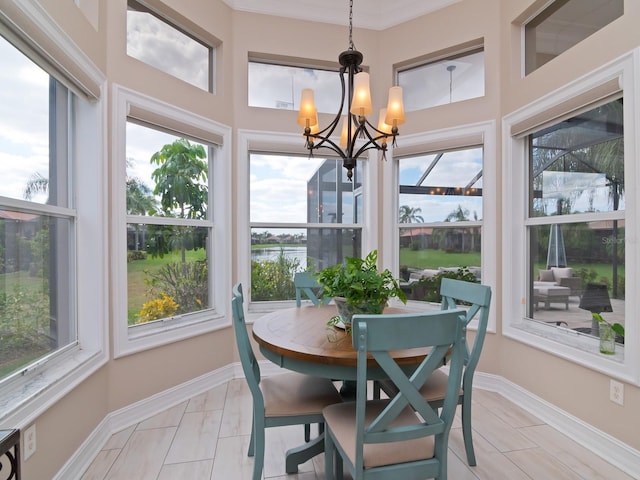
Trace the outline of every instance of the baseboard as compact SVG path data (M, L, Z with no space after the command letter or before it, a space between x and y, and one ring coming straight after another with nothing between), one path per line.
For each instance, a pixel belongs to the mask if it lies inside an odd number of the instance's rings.
M141 421L176 405L196 395L236 378L244 378L240 363L234 363L108 414L52 480L80 479L83 474L112 435ZM474 378L474 387L498 393L563 433L573 440L622 470L634 478L640 478L640 452L562 410L511 382L501 377L476 371ZM268 376L281 373L283 369L268 361L260 361L261 375Z
M569 414L550 403L502 377L480 372L476 372L474 376L474 388L492 391L498 393L567 436L577 443L581 445L634 478L640 478L640 451L635 449L578 418Z
M243 378L242 370L238 364L231 364L206 374L108 414L105 418L94 430L52 480L59 480L80 479L86 470L113 434L125 429L195 396L235 378Z

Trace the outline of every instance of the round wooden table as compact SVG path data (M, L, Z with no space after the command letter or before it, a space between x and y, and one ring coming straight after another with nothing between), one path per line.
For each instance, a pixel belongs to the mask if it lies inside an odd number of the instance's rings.
M357 354L352 345L351 335L336 327L328 327L327 322L338 313L334 304L319 306L309 305L271 312L257 319L253 326L253 335L265 357L283 368L299 372L333 379L356 380ZM409 369L419 363L428 354L428 349L409 349L395 351L393 355L401 365L406 365ZM385 377L380 371L373 367L369 372L370 379L380 379ZM384 313L402 313L407 311L397 308L387 308Z

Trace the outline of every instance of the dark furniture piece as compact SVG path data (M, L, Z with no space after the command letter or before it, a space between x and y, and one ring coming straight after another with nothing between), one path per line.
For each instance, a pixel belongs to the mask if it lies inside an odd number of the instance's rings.
M4 429L0 431L0 457L6 457L9 462L1 461L0 464L0 477L3 480L20 480L20 433L19 429ZM8 465L10 468L9 472L3 471L3 467Z

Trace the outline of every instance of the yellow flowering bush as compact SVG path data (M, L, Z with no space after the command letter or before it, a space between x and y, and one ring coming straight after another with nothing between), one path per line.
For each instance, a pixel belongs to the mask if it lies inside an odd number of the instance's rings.
M146 302L137 316L138 318L136 322L138 324L172 316L180 306L170 296L165 293L161 293L160 297Z

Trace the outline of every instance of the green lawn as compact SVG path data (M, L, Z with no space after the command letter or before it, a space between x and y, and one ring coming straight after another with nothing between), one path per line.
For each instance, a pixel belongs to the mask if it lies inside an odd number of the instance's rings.
M462 266L480 266L481 256L480 252L464 253L449 253L442 250L413 250L409 248L400 248L400 266L405 266L418 269L436 269L439 267Z

